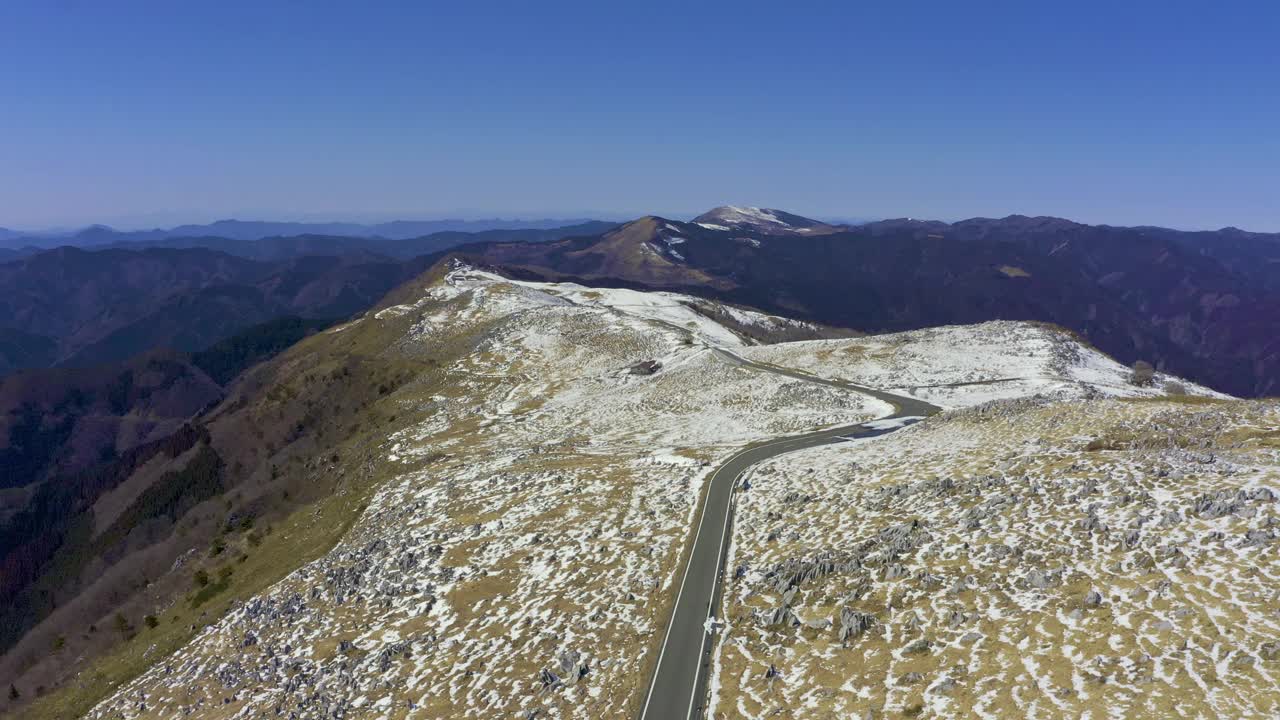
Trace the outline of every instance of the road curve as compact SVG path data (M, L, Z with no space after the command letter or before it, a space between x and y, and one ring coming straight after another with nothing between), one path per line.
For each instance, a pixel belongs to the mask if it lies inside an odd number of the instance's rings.
M727 553L734 492L739 477L750 467L767 459L798 450L891 432L901 426L873 429L857 424L767 441L749 446L729 458L712 473L689 557L683 572L676 600L646 696L639 715L640 720L697 720L703 717L712 638L709 627L720 604L723 573ZM940 408L920 400L760 362L751 361L724 349L712 348L719 356L736 365L865 394L891 404L895 411L881 420L904 419L907 424L939 412Z

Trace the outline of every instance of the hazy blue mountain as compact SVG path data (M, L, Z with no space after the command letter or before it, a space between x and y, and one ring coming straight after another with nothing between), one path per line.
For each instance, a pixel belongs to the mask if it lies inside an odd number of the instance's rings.
M118 245L33 250L0 265L0 376L18 369L58 364L79 366L118 361L157 346L194 351L253 324L292 314L309 318L342 318L367 307L392 288L422 270L418 258L459 246L489 242L532 244L572 237L592 237L611 228L612 224L593 222L561 228L446 232L405 240L318 235L275 237L252 241L213 237L172 238Z
M340 222L325 223L224 220L202 225L191 224L165 229L122 231L103 225L92 225L74 232L20 233L13 231L0 232L0 247L15 249L26 246L49 248L67 245L82 247L139 243L154 243L165 239L185 237L218 237L232 240L251 241L269 237L308 235L360 237L375 237L394 240L415 238L441 232L480 232L492 230L547 229L593 222L587 218L516 220L494 219L471 220L451 219L429 220L402 220L371 224Z
M193 248L206 248L245 258L270 261L313 255L342 255L361 253L404 259L474 242L544 242L568 237L597 235L613 227L613 223L590 221L581 224L543 229L534 228L494 229L476 232L464 231L446 231L405 239L317 234L313 233L285 236L272 236L251 240L237 239L224 236L183 236L96 245L94 249L103 248L137 250L152 248L184 249ZM38 249L29 248L12 252L14 257L31 254Z

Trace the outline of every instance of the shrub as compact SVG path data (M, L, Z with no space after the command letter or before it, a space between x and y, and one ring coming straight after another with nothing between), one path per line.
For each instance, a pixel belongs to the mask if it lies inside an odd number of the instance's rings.
M157 618L153 615L148 615L144 617L144 624L149 628L153 629L157 627L159 623Z
M121 614L117 613L114 619L114 628L123 635L129 634L133 628L126 618Z
M197 587L204 587L208 585L210 580L207 571L201 569L196 571L194 578L194 582Z
M1154 380L1155 368L1148 362L1139 359L1132 366L1132 371L1130 377L1130 384L1141 387L1150 386Z
M190 605L193 609L198 607L227 589L231 583L231 578L233 571L232 567L224 565L218 569L218 580L201 588L189 598Z
M1175 381L1169 381L1164 384L1164 390L1167 395L1176 396L1182 396L1187 394L1187 391L1185 387L1182 383Z

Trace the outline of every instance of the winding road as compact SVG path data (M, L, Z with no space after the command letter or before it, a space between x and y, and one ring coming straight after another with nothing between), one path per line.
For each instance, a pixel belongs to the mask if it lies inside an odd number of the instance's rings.
M693 543L654 672L640 715L640 720L699 720L704 714L715 610L720 606L724 568L730 534L734 491L743 472L757 463L793 451L887 433L938 412L940 408L920 400L747 359L721 348L712 348L721 358L740 366L869 395L892 405L895 413L876 421L781 438L749 446L728 459L712 473ZM899 420L900 424L885 422Z

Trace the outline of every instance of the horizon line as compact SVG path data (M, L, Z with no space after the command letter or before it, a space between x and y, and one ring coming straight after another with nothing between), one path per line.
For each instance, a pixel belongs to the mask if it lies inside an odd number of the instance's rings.
M34 228L0 224L0 229L19 236L44 237L68 237L97 228L119 233L150 232L169 232L185 226L208 226L223 223L264 223L310 225L341 224L366 226L371 227L396 223L433 222L481 223L490 222L513 223L537 223L562 222L567 225L593 221L622 223L648 216L687 222L704 213L664 212L581 211L573 212L486 212L470 210L416 215L409 213L367 213L353 212L350 216L330 215L317 216L309 214L293 215L291 219L271 219L269 215L226 216L207 221L187 221L170 224L143 224L127 221L68 224L57 223ZM826 223L854 226L897 220L954 223L983 219L999 220L1015 217L1055 219L1095 227L1136 228L1150 227L1185 232L1215 232L1233 230L1254 234L1271 235L1280 234L1280 230L1247 230L1235 225L1186 227L1147 222L1128 224L1080 221L1063 215L1038 213L1010 212L1004 215L975 215L958 218L931 217L920 215L879 216L826 213L804 214L778 208L765 208L779 210ZM717 207L766 207L749 205L722 205Z

